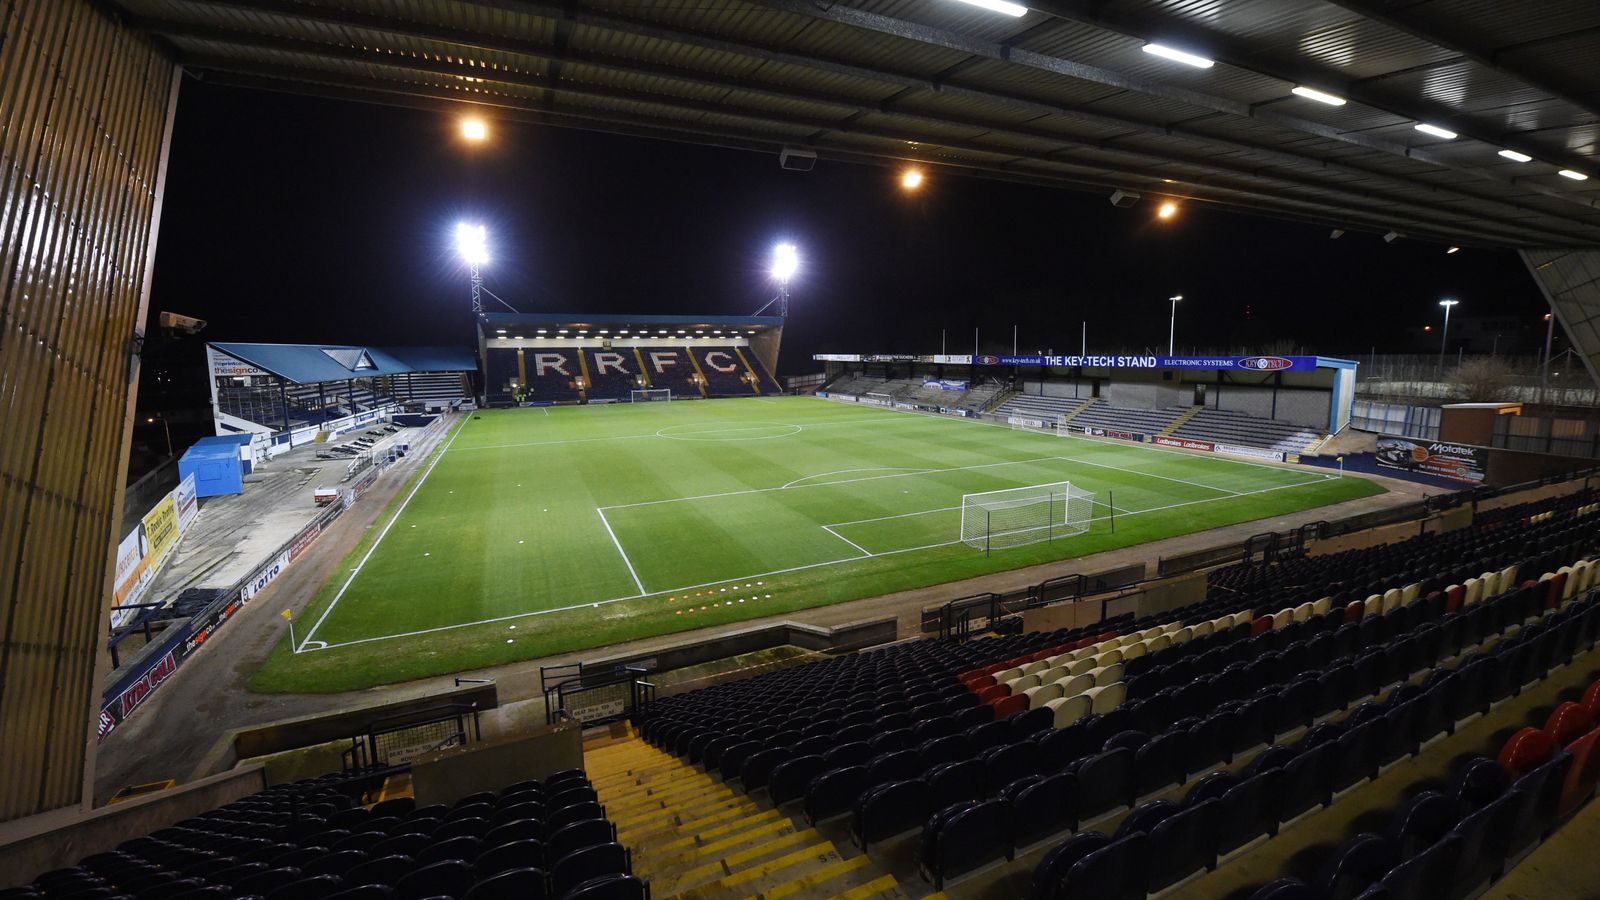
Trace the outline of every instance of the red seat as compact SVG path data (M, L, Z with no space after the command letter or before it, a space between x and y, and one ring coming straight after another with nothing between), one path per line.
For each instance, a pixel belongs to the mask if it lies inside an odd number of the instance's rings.
M1590 713L1591 718L1600 719L1600 680L1596 680L1585 692L1581 702Z
M978 691L986 687L993 686L997 683L993 675L983 674L975 674L963 678L962 681L969 690Z
M1600 783L1600 728L1591 731L1567 746L1567 750L1574 758L1563 785L1559 807L1559 815L1565 817L1589 800Z
M994 719L999 720L1018 712L1027 710L1029 699L1026 695L1020 694L1019 695L1009 696L992 701L988 704L994 709Z
M1558 747L1548 733L1532 727L1525 727L1513 734L1503 747L1498 758L1498 763L1513 780L1553 758Z
M1041 650L1027 657L1028 663L1044 660L1055 654L1047 649L1045 650Z
M1355 623L1360 621L1364 612L1364 603L1360 601L1353 601L1344 608L1344 623L1348 624Z
M1460 585L1452 585L1447 590L1447 610L1455 609L1459 609L1464 605L1465 595L1465 589Z
M978 690L976 695L980 703L989 703L1010 696L1010 689L1007 685L1001 684L993 684Z
M1562 601L1562 595L1566 578L1566 573L1558 573L1545 582L1546 592L1544 603L1545 608L1550 609L1558 607Z
M1273 620L1271 616L1259 616L1251 622L1251 636L1253 637L1272 630Z
M1577 740L1592 729L1592 717L1590 711L1581 704L1569 701L1559 704L1548 718L1543 730L1550 735L1557 746L1563 747Z

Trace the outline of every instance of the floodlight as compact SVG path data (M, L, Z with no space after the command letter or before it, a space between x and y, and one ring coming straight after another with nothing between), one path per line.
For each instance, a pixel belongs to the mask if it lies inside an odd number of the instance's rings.
M1439 301L1439 305L1449 308L1459 304L1460 301L1456 299L1451 299L1447 298Z
M1335 106L1342 106L1347 102L1344 98L1303 85L1297 85L1292 90L1293 94L1325 104Z
M798 270L798 258L797 251L794 245L789 243L781 243L775 247L772 268L772 276L781 283L787 283Z
M921 186L924 177L921 171L915 168L911 168L904 171L901 177L901 185L904 189L911 190L915 190Z
M1449 254L1454 254L1458 252L1461 248L1453 245L1447 248L1446 253Z
M1158 217L1162 219L1169 219L1173 217L1177 210L1177 205L1171 201L1167 201L1162 203L1157 212Z
M1198 68L1209 68L1214 65L1214 61L1210 59L1161 44L1152 42L1144 44L1142 48L1144 52Z
M487 126L483 119L476 118L462 119L462 133L464 138L474 141L481 141L487 139Z
M1525 163L1532 160L1532 156L1510 149L1499 149L1498 155L1510 160L1521 163Z
M1573 180L1580 181L1586 180L1589 176L1584 173L1569 169L1563 169L1558 172L1559 175Z
M488 255L486 239L486 228L481 225L471 225L464 222L457 225L456 236L459 251L466 262L475 266L488 262Z
M1418 123L1413 127L1417 130L1427 134L1447 140L1453 140L1458 137L1457 133L1439 126L1427 123Z
M1000 13L1014 17L1021 17L1028 11L1026 7L1003 0L960 0L963 2L991 11Z

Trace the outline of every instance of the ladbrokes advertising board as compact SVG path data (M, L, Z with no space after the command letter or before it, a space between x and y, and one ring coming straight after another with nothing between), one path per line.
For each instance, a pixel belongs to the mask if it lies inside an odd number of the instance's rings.
M1380 467L1443 477L1473 484L1482 483L1486 476L1488 450L1482 447L1385 435L1380 435L1377 445L1376 461Z

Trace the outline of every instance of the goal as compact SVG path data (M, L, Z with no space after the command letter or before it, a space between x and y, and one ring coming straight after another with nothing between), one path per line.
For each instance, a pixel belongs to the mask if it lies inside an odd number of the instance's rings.
M1004 549L1086 533L1092 520L1094 493L1073 486L1069 481L963 495L960 541L978 550Z
M673 399L671 389L635 389L630 391L630 402L638 402L669 401Z

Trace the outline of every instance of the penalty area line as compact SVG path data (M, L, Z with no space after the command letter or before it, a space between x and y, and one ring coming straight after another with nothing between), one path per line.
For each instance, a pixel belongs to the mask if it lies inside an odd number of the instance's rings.
M596 508L597 513L601 519L602 523L626 566L638 590L638 596L643 596L647 593L628 556L611 527L607 519L603 508Z

